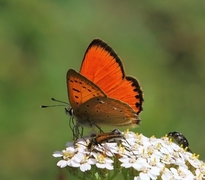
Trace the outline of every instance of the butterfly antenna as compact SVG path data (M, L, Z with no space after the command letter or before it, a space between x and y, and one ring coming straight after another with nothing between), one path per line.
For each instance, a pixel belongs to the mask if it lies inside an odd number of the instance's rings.
M45 106L47 105L42 105L41 108L56 107L61 106L67 106L65 105L53 105Z
M69 103L59 100L55 99L56 98L51 98L51 100L57 102L69 105Z
M52 105L48 105L50 106L44 105L42 105L41 108L55 107L62 106L70 105L69 104L69 103L62 101L54 99L56 98L51 98L51 100L57 102L62 103L64 104ZM67 105L65 105L65 104L66 104Z

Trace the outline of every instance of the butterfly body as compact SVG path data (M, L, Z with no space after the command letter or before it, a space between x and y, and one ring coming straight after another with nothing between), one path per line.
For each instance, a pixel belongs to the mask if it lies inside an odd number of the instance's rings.
M72 69L69 69L67 73L67 85L68 97L73 111L73 115L78 123L82 126L92 126L94 125L99 126L103 125L120 126L136 126L140 121L138 114L141 112L142 108L143 95L139 84L137 80L133 77L125 76L124 70L121 61L117 55L112 49L112 48L102 41L98 39L94 39L89 46L85 54L84 59L81 66L80 73L79 73Z

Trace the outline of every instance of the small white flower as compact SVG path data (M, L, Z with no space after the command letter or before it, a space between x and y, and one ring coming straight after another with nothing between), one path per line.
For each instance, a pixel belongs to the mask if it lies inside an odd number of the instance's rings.
M139 171L140 171L145 168L148 167L152 167L147 163L146 159L142 158L137 158L133 156L131 157L123 157L118 160L122 162L121 166L127 168L133 167L135 169Z
M140 172L138 177L136 177L136 179L147 180L153 179L157 179L157 178L159 174L159 169L155 167L151 167L153 168L145 168L140 171L142 172Z
M61 154L61 156L63 159L64 160L60 160L57 164L57 166L58 166L62 168L66 167L67 166L71 166L72 159L76 152L74 148L72 147L67 147L65 151L64 149L61 153L57 152L56 152L52 155L56 155L54 157L60 156Z
M164 166L160 161L158 158L153 156L154 157L150 157L152 158L147 159L147 161L143 160L141 162L145 161L143 162L145 163L141 163L141 168L139 165L138 170L141 171L139 175L141 179L149 179L149 178L153 179L157 179L158 175L159 177L160 172L163 168ZM146 162L148 161L148 163Z
M170 169L173 174L174 174L174 178L177 179L194 180L192 179L194 179L194 175L186 168L182 167L177 168L179 169L171 168Z
M89 142L84 140L85 139L80 139L76 142L75 147L76 151L81 152L85 152L87 149L87 145L88 147Z
M158 169L163 169L165 165L161 162L159 157L154 155L152 155L148 160L148 162L151 166L156 167L160 168Z
M95 164L96 162L96 160L92 158L90 159L89 160L89 156L86 155L81 153L76 154L73 158L72 165L72 167L80 167L80 169L83 173L84 172L91 169L91 165Z
M168 154L163 154L165 155L161 157L161 162L165 164L171 164L171 162L172 160L170 155Z
M130 154L129 151L126 150L126 147L125 147L121 145L120 144L117 148L117 152L115 152L121 156L128 156Z
M173 179L173 174L168 168L164 168L162 171L162 175L161 176L162 180L166 180Z
M205 171L201 172L200 169L196 169L195 174L196 174L195 178L196 180L200 180L205 179ZM204 173L203 174L203 172L204 172Z
M103 154L97 153L93 153L93 155L97 162L96 161L96 165L99 169L100 168L104 169L105 168L109 170L112 170L113 168L113 164L112 166L113 160L109 158L104 156Z
M150 178L145 169L143 173L142 171L139 175L140 180L150 180Z
M137 162L136 161L136 157L131 158L133 157L124 156L118 160L123 163L121 165L121 166L127 168L133 167L133 163Z
M194 154L192 154L188 153L187 156L187 158L188 156L187 161L189 161L189 162L192 166L196 168L200 167L202 163L198 158L199 157Z

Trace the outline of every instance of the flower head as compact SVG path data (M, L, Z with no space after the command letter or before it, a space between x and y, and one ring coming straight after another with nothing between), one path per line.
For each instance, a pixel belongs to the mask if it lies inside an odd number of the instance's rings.
M197 179L197 180L205 178L205 163L199 160L196 155L186 151L186 148L181 147L174 143L166 136L165 136L160 139L156 138L153 136L149 138L141 134L137 134L131 131L127 131L118 135L118 139L111 138L108 135L108 138L102 137L103 133L100 137L106 141L93 140L93 137L88 138L84 139L79 139L73 146L73 143L67 143L66 149L61 151L57 151L53 153L53 156L57 158L61 157L62 159L56 165L62 168L66 167L72 167L79 168L81 172L90 171L94 168L105 170L105 169L109 171L123 168L127 170L131 170L133 175L132 179L164 179L162 180L171 179Z

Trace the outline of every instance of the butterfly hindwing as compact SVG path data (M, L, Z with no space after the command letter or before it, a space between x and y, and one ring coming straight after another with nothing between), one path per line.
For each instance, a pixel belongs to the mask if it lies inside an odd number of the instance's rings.
M127 77L119 84L118 88L116 88L109 92L109 96L115 98L119 97L118 99L130 105L135 111L138 115L142 110L142 104L143 100L142 91L138 82L135 78L131 77Z
M94 124L98 125L103 124L119 126L132 126L138 125L140 121L135 111L128 105L118 100L113 99L106 97L95 97L87 101L79 107L78 112L79 116L81 117L76 117L78 120L78 122L84 124L84 120L87 120L90 124ZM82 120L83 122L80 121Z

